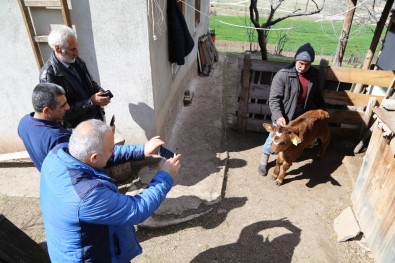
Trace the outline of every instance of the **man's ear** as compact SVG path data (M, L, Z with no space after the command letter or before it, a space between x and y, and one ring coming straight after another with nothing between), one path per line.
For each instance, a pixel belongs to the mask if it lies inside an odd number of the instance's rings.
M60 46L59 45L55 45L55 53L57 53L61 54L62 52L62 50Z
M50 112L50 108L46 106L45 106L42 111L42 113L43 113L45 117L50 118L51 117Z
M99 154L95 152L94 153L90 154L90 156L88 157L91 164L96 164L98 160Z

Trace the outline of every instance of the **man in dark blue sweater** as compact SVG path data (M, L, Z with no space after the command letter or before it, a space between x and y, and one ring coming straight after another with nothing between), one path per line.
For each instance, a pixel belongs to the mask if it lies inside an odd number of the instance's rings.
M20 121L18 128L18 133L23 142L28 153L36 167L40 172L42 163L50 150L59 143L68 142L72 132L63 127L61 123L66 111L70 108L67 102L64 89L60 85L49 83L40 83L33 89L32 101L33 107L35 112L25 115Z

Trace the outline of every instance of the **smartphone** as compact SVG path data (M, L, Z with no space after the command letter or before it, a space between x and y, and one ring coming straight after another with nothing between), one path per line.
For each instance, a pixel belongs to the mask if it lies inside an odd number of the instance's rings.
M176 153L169 149L163 146L160 146L158 154L160 156L163 158L168 159L172 158L176 156Z
M115 122L115 115L112 115L111 121L110 122L110 126L113 127Z
M99 96L108 96L110 98L114 97L113 96L113 95L110 90L105 90L107 91L104 91L102 95Z

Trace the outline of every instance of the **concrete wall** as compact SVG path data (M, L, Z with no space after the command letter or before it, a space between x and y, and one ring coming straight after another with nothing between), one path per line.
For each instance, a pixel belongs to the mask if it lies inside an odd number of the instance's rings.
M117 1L97 0L83 1L71 0L71 19L78 36L80 56L85 60L94 79L105 89L110 89L114 95L112 102L106 109L108 121L115 113L117 133L129 143L142 143L156 134L169 137L176 115L182 104L182 92L188 88L190 78L196 74L196 56L197 44L192 52L186 58L186 63L174 73L175 66L168 62L167 47L167 37L166 0L159 0L159 6L164 12L164 18L158 16L154 19L164 19L165 25L160 32L156 32L157 40L152 39L152 25L147 15L148 9L147 1L135 1L121 0ZM0 15L1 30L0 39L0 47L3 53L0 63L0 83L2 91L0 109L1 119L3 123L0 127L0 153L25 150L17 134L17 126L21 117L32 111L31 100L31 93L38 80L38 70L17 0L3 0ZM32 13L38 34L48 34L51 28L61 22L60 11L38 8ZM191 34L196 41L200 35L207 31L208 18L201 15L201 24L195 28L194 11L186 5L186 16ZM46 61L51 51L46 44L40 46ZM203 0L202 11L207 13L209 1ZM188 0L187 4L194 6L194 0Z

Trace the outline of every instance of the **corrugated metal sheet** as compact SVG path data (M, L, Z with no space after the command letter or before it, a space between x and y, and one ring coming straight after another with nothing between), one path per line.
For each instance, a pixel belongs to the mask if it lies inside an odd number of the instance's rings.
M352 195L353 209L356 217L365 236L374 256L376 262L380 262L391 263L395 262L395 153L390 144L388 137L383 137L383 131L378 126L376 122L372 136L354 189ZM392 122L395 118L395 113L384 112L384 109L379 109L377 113L383 122Z

